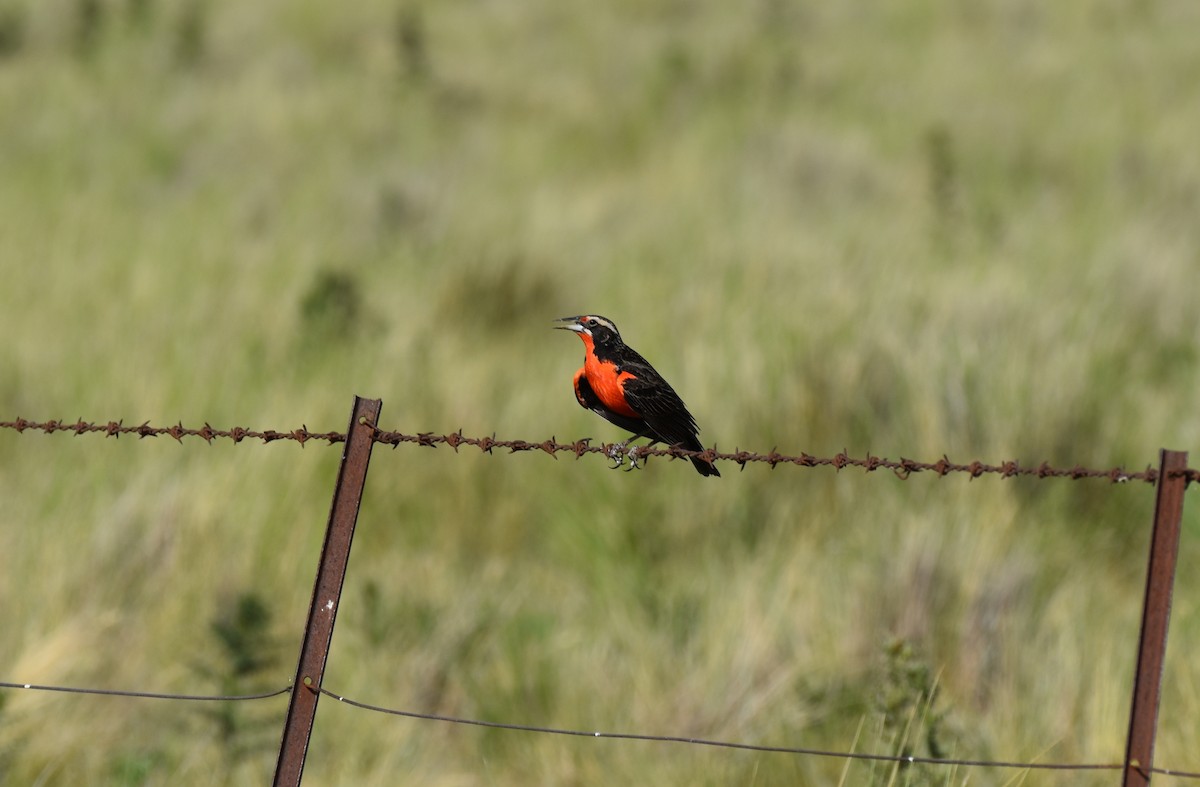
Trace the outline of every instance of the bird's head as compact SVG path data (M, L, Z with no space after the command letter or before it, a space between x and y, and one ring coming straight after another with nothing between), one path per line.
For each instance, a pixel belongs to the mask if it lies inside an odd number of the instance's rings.
M621 343L621 338L617 328L612 321L604 317L596 315L582 315L561 318L557 321L565 324L553 326L560 329L569 330L578 333L585 343L603 347L616 345Z

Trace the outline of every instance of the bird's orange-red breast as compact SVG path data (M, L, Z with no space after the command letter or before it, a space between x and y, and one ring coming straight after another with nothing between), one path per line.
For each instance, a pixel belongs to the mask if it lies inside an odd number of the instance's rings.
M577 332L585 347L584 365L574 375L574 392L580 405L635 435L649 438L651 443L660 442L694 451L705 450L698 437L698 426L678 394L642 356L624 344L614 323L609 319L596 315L581 315L560 319L565 324L556 327ZM698 472L706 476L720 476L714 464L697 457L689 457Z
M602 360L596 355L594 340L591 334L580 332L585 348L584 366L575 374L575 386L577 398L579 397L580 378L584 376L599 400L606 408L622 415L635 418L640 417L625 399L624 388L625 382L636 377L633 373L623 370L612 360Z

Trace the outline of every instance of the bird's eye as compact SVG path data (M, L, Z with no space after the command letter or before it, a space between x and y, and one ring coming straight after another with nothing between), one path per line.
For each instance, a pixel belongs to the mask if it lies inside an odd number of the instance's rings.
M596 327L598 323L595 319L589 318L585 321L585 325L590 328Z

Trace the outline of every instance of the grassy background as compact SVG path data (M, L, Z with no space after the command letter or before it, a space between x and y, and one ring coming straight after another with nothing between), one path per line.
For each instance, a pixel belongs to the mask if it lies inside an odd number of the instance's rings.
M582 355L577 339L547 330L550 319L591 310L608 315L681 391L712 443L754 449L1140 467L1198 441L1200 206L1198 7L1184 0L842 4L679 2L308 2L0 1L0 416L342 430L354 393L383 398L385 428L537 438L616 440L618 431L573 404L568 382ZM375 453L328 674L331 689L379 705L509 722L952 757L1116 762L1123 751L1153 489L1088 482L913 477L728 466L717 482L660 459L638 474L609 473L602 462L403 448ZM0 659L4 680L201 693L274 689L290 679L340 449L9 434L0 434ZM379 716L323 702L305 774L312 784L1112 784L1114 776L886 767L821 759L491 731ZM13 784L263 784L270 778L285 701L219 706L0 692L0 781ZM1200 714L1200 587L1189 567L1200 555L1200 516L1188 510L1157 752L1159 765L1196 770L1195 726Z

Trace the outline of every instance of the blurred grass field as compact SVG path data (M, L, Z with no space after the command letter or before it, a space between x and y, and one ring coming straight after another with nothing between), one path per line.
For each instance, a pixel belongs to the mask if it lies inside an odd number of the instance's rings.
M843 4L678 2L304 2L0 0L0 417L341 431L355 394L382 398L385 429L610 441L623 435L574 404L569 381L583 354L575 338L547 330L553 317L605 313L683 394L710 444L754 450L1143 468L1165 447L1196 450L1200 434L1197 275L1200 271L1200 50L1194 45L1200 7L1182 0ZM513 723L713 738L761 744L982 759L1117 763L1123 753L1154 489L1144 484L926 477L728 465L716 481L661 459L637 473L609 473L603 460L403 448L375 451L327 675L331 690L377 705ZM26 682L197 693L245 693L290 681L341 449L0 433L0 679ZM304 774L311 785L632 784L973 785L1112 784L1116 775L911 767L490 730L380 716L324 701ZM286 699L228 706L0 691L0 783L49 785L263 785L271 776ZM1200 505L1187 507L1156 763L1195 772L1200 673L1190 655L1200 646Z

